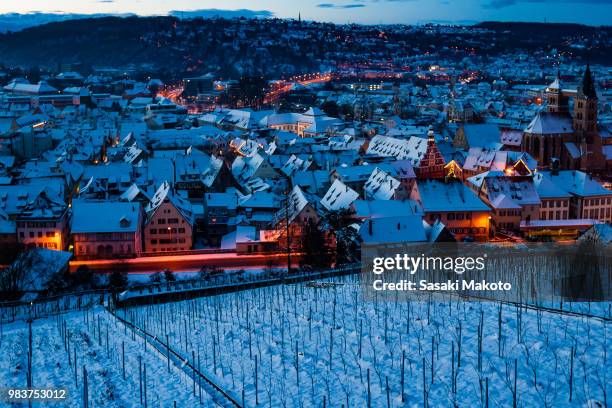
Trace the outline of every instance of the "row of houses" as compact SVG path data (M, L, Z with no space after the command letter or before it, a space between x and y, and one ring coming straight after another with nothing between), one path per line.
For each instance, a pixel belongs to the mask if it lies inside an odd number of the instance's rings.
M393 239L404 241L466 240L487 241L500 233L513 235L536 228L560 229L612 221L612 193L586 171L568 169L559 158L545 165L522 147L531 133L501 128L496 124L456 123L446 126L433 115L428 122L391 117L379 122L348 121L330 117L314 106L302 112L255 111L250 109L217 109L209 113L192 115L165 99L149 104L134 97L117 111L89 107L40 109L14 119L17 124L0 143L12 154L0 153L0 239L52 249L71 249L77 258L114 258L215 248L257 252L298 244L312 222L321 228L330 214L344 211L363 242ZM30 134L37 153L21 154L15 140Z

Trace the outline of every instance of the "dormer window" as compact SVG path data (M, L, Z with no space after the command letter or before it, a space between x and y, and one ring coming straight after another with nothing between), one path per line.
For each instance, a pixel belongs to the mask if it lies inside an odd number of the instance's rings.
M120 227L122 228L126 228L130 226L130 220L124 216L120 218Z

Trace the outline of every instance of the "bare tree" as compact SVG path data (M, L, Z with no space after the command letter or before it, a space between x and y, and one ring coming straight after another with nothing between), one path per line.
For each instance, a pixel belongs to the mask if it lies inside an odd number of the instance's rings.
M19 292L23 290L27 277L33 266L39 262L39 256L36 251L28 250L28 251L21 253L13 263L0 271L0 297L8 299L15 298Z

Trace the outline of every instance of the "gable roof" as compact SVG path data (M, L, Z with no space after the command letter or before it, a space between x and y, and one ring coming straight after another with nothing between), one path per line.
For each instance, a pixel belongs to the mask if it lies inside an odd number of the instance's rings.
M400 160L408 160L413 166L418 165L424 156L427 149L427 139L419 137L412 136L407 139L401 139L380 135L375 135L369 143L366 154L384 157L394 157Z
M302 159L298 157L294 154L292 154L289 159L285 162L281 168L281 170L286 176L291 176L298 171L305 171L309 168L312 163L312 159Z
M67 206L62 196L62 192L56 190L50 186L36 183L34 184L24 184L0 186L0 209L10 216L31 217L51 217L60 215L66 210Z
M313 201L316 200L316 196L305 194L299 186L294 186L287 196L287 202L282 204L280 209L275 215L273 221L273 225L277 226L286 222L287 220L290 225L304 208ZM313 203L316 207L316 202Z
M486 183L486 190L489 202L495 208L518 208L523 205L529 205L540 204L540 199L535 187L533 180L530 176L522 177L508 177L503 172L497 171L489 171L469 178L466 180L479 189Z
M100 233L123 232L135 232L139 230L140 212L140 203L100 201L100 202L78 200L74 200L72 208L72 233Z
M537 191L538 195L542 198L569 198L571 194L554 182L546 174L541 172L538 172L533 175L533 181Z
M302 188L312 193L315 193L324 188L329 184L329 172L324 170L310 170L306 171L297 171L291 175L291 181L292 185L298 185Z
M493 149L498 149L501 144L501 133L499 127L494 124L464 124L463 130L468 148L475 147L485 147Z
M416 201L412 200L356 200L353 204L355 211L355 216L359 218L373 218L396 217L408 215L423 214L422 209Z
M376 167L364 185L365 196L371 199L382 200L389 200L394 197L395 192L400 186L400 181L394 178L389 174L382 170Z
M241 184L245 182L253 176L265 160L263 156L257 153L252 156L246 157L240 156L236 157L232 164L232 169L231 167L232 174L236 179Z
M321 199L321 203L326 209L334 211L347 208L359 197L358 193L346 185L341 180L336 179L330 187L323 198Z
M489 207L472 191L460 181L450 181L446 182L437 180L422 180L417 183L421 204L426 212L472 211L489 211Z
M612 196L612 191L608 190L605 188L588 174L577 170L560 170L557 175L553 175L550 171L545 171L541 172L544 177L548 177L553 183L571 194L582 197L595 196Z
M170 184L165 180L160 186L145 208L149 220L157 210L165 201L169 201L189 223L193 224L193 213L191 204L187 201L178 196L172 194Z
M428 240L421 216L417 215L410 215L412 216L389 217L369 219L362 223L359 230L359 235L364 243L381 243L404 242L426 242Z
M530 123L525 130L525 133L534 134L566 134L573 133L572 121L570 115L553 112L539 112Z
M119 198L120 201L124 201L131 202L135 200L140 196L144 198L146 198L146 200L150 201L150 197L143 191L134 183L124 192L123 192Z

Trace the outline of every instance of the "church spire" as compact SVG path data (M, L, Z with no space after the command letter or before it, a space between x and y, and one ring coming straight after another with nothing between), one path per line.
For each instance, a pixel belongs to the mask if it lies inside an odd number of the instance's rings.
M590 69L590 65L588 62L583 76L583 78L578 88L578 97L583 98L597 98L597 94L596 94L593 76Z

